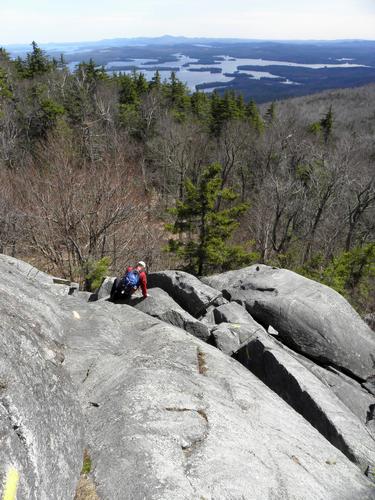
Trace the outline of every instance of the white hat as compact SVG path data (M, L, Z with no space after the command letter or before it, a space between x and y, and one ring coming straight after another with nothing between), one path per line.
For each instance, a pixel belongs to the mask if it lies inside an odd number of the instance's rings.
M141 266L145 268L146 268L146 263L144 261L140 261L136 264Z

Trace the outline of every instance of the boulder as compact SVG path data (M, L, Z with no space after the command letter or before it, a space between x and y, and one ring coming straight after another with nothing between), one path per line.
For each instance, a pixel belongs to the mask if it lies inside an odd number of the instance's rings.
M224 292L224 296L242 304L253 317L266 328L270 325L277 330L282 341L294 350L316 360L320 363L334 366L362 380L374 375L375 343L375 334L341 295L328 287L287 270L274 268L263 265L255 265L238 271L233 271L203 279L206 284Z
M96 294L97 300L107 300L109 299L111 294L112 288L116 280L116 277L106 277L103 281Z
M192 315L197 318L205 314L206 310L211 304L218 305L222 302L222 293L204 284L197 278L183 271L162 271L148 274L148 282L149 288L160 288L167 292L178 304Z
M374 498L373 486L360 470L287 404L244 367L215 348L174 327L127 306L98 301L78 308L80 319L66 321L68 343L65 364L78 389L85 414L87 445L91 452L93 475L99 497L103 499L139 500L149 498L157 500L194 499L259 499L292 498L308 500L331 499Z
M225 323L231 323L235 324L244 323L248 323L254 325L255 321L243 306L235 302L227 302L229 303L220 306L213 309L213 317L216 324ZM258 326L260 324L255 324Z
M183 329L195 336L203 340L207 341L210 336L210 331L208 326L199 321L183 309L163 290L159 288L153 288L149 290L149 296L145 299L141 298L131 297L128 304L143 312L159 319L165 322Z
M315 427L324 436L336 447L342 451L346 456L360 467L363 472L375 465L375 440L370 434L363 423L340 400L328 387L304 366L281 344L272 338L263 330L259 330L253 338L235 356L239 361L256 375Z
M261 326L253 321L253 323L240 324L228 323L222 323L212 328L211 332L214 339L214 345L224 353L231 356L250 341L256 334L259 330L263 330Z
M214 326L215 324L214 311L216 308L216 306L212 305L210 305L207 309L204 315L200 317L200 321L210 326Z
M34 500L73 499L82 464L83 444L83 423L82 414L76 391L69 376L62 365L64 359L63 338L63 314L58 305L58 297L46 285L45 279L36 273L33 278L24 272L27 266L0 258L0 398L0 485L19 479L17 498Z

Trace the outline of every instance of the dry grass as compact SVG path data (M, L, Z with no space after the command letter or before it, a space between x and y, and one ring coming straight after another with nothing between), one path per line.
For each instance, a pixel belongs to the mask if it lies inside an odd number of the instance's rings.
M96 488L94 482L88 476L91 470L92 464L90 454L86 448L83 455L83 464L81 472L81 476L77 486L76 492L74 500L100 500L96 492Z
M74 499L75 500L100 500L96 492L95 486L92 480L84 475L82 475L79 481Z

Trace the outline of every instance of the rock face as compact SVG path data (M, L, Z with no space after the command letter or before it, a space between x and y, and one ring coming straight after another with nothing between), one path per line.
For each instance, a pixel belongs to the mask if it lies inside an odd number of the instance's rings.
M375 397L361 386L358 382L354 380L332 367L324 368L315 364L311 361L303 356L293 352L293 356L329 388L351 412L357 416L361 423L366 425L375 438L375 415L372 413L375 408Z
M325 286L284 269L277 269L262 265L258 265L203 279L205 283L223 292L226 297L244 305L249 313L265 327L271 326L277 330L284 342L294 349L324 364L335 366L363 380L374 375L375 345L375 334L352 308L344 298L333 290Z
M350 459L359 465L364 473L375 463L375 440L369 433L365 426L359 420L328 387L304 366L285 348L264 331L259 330L253 338L237 353L236 358L247 367L302 415L316 428L335 446L339 449Z
M106 277L102 283L96 295L97 300L108 300L110 297L111 291L114 284L116 280L116 277Z
M10 469L14 469L19 477L18 499L43 500L73 498L82 463L83 439L83 424L82 415L76 392L66 371L62 366L64 355L61 343L63 335L62 314L58 310L56 295L48 289L51 282L38 273L24 273L25 267L0 258L0 463L0 484L4 485Z
M330 444L298 414L246 369L216 349L174 327L165 324L125 305L98 302L78 308L80 320L70 321L69 347L66 354L66 366L78 386L87 424L87 435L99 497L105 499L154 499L239 498L248 499L299 498L303 499L330 498L373 498L374 490L370 483L344 455Z
M226 354L232 355L250 342L256 335L259 330L263 330L263 328L253 320L252 323L235 324L231 323L221 323L217 326L212 328L212 335L214 339L214 343L216 347Z
M360 418L351 413L325 384L283 347L284 356L267 345L262 356L253 351L253 373L225 353L194 336L195 328L209 329L186 312L190 307L198 317L211 306L219 312L216 320L246 317L246 323L221 323L217 325L216 344L225 343L225 335L237 336L237 345L226 352L253 348L260 337L267 343L272 337L236 305L224 308L221 293L201 285L194 291L195 278L182 275L183 291L194 306L187 304L181 309L165 291L153 288L145 301L131 297L129 304L114 304L104 299L88 303L79 296L59 293L52 282L30 277L7 260L0 259L0 497L10 470L15 469L20 479L16 498L36 500L73 500L79 478L84 452L92 458L88 481L91 497L112 500L240 499L245 500L330 500L375 499L375 487L362 472L372 460L373 449L368 447ZM300 395L309 394L314 414L320 409L321 415L340 436L332 445L323 435L324 429L313 427L301 410L299 414L279 387L255 369L265 361L270 350L276 361L272 365L292 395L297 383L301 387ZM81 480L80 491L86 486Z
M203 315L209 306L222 297L222 293L204 284L199 280L193 276L185 272L179 271L163 271L149 274L148 279L148 283L150 288L158 287L167 292L179 305L185 309L196 318Z
M133 305L137 309L172 325L182 328L196 337L207 341L210 336L210 331L207 325L204 324L196 319L183 309L164 291L158 288L149 289L149 295L146 299L133 297L128 301L129 305Z
M18 275L23 277L27 279L41 284L52 285L53 283L53 277L43 272L31 265L25 262L12 257L6 255L0 254L0 262L7 265L7 273L18 273Z
M236 324L245 323L254 324L255 322L251 316L246 310L245 308L235 302L232 302L227 304L222 305L213 309L212 313L216 324L225 323L231 323ZM259 326L258 324L255 325Z

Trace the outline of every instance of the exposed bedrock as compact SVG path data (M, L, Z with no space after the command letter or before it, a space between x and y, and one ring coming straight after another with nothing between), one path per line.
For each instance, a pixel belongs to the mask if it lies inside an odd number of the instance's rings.
M258 324L254 322L252 323L242 323L244 324L236 323L221 323L211 328L214 345L223 352L228 355L232 355L248 343L251 339L255 337L258 331L264 329Z
M125 305L96 302L78 307L79 320L73 317L67 322L69 340L65 364L79 390L87 424L88 444L92 453L95 480L99 496L104 499L218 499L290 499L373 498L374 490L367 478L337 449L287 404L251 373L234 360L182 330L167 324Z
M211 304L218 305L222 304L222 293L204 284L197 278L183 271L162 271L149 274L148 278L149 288L159 287L168 293L177 303L192 315L197 318L205 314L206 310Z
M143 312L172 325L182 328L196 337L207 341L210 336L210 330L207 325L206 325L195 318L181 307L163 290L159 288L153 288L149 290L149 296L145 299L138 296L133 296L128 300L128 304Z
M244 305L249 313L266 328L269 324L278 331L283 342L293 349L323 364L332 365L364 381L375 374L375 334L342 296L330 288L285 269L278 269L262 265L254 265L241 270L228 272L203 279L204 283L223 292L225 297Z
M248 368L263 381L317 429L324 436L365 472L375 464L375 439L366 425L367 420L364 414L360 420L342 401L321 378L314 375L311 370L301 363L301 356L297 359L290 350L269 336L265 330L258 330L253 338L242 348L236 353L235 358Z
M76 391L67 372L62 365L64 358L62 315L57 303L58 296L50 289L55 285L40 273L32 273L19 260L16 264L0 255L0 464L0 485L4 486L11 471L18 477L19 483L17 499L44 500L73 498L82 463L84 421Z
M73 500L80 474L84 449L88 449L91 459L90 484L101 500L247 499L366 500L375 499L374 484L361 472L372 459L364 433L367 428L361 420L363 402L358 417L343 405L331 390L285 349L281 347L298 366L296 374L288 364L290 392L294 394L296 381L312 396L311 408L318 407L338 436L334 446L291 405L263 383L260 374L256 375L218 349L195 337L194 328L212 329L183 310L164 292L153 287L147 300L133 297L128 304L114 304L104 299L88 303L78 295L67 295L59 285L30 276L0 256L0 309L1 313L0 390L0 489L5 485L10 471L15 469L19 477L17 499ZM271 338L257 323L235 306L224 308L221 293L204 287L194 313L199 317L211 306L219 310L217 321L230 320L214 326L223 338L227 330L238 340L227 352L248 348L261 335ZM233 323L236 313L246 318L246 323ZM329 392L323 398L317 384ZM329 413L333 407L339 410L336 416ZM300 381L301 368L307 372Z

